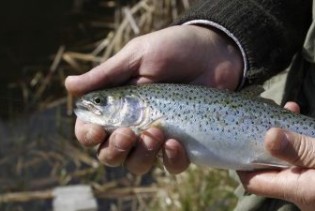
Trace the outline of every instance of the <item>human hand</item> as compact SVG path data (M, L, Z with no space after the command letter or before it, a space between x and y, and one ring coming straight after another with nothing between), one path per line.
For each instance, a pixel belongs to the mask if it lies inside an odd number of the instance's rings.
M70 93L77 95L81 95L93 90L130 83L170 82L191 83L196 83L202 85L233 90L237 87L241 78L243 65L241 55L239 51L232 41L224 36L219 32L198 26L190 25L183 25L179 26L173 26L162 30L138 37L132 40L120 51L108 60L85 74L78 76L71 76L66 79L66 87Z
M242 61L240 53L230 40L225 38L218 32L197 26L188 25L186 26L175 26L164 29L160 31L139 37L131 41L117 54L99 66L88 72L79 76L72 76L68 77L65 83L67 90L74 95L81 95L90 91L101 88L131 83L135 84L157 82L177 82L194 83L218 88L235 89L240 81L242 70ZM84 146L94 146L100 144L98 156L100 161L109 166L118 166L122 164L133 173L140 174L146 173L151 167L159 150L162 148L165 167L172 173L178 173L186 169L189 164L184 148L175 140L164 140L163 133L155 128L151 128L142 135L139 140L130 129L123 128L114 131L112 135L108 137L103 128L95 125L87 124L77 120L75 128L75 132L78 139Z
M277 128L273 128L268 131L265 137L265 148L274 156L295 165L296 166L286 169L268 170L248 172L239 172L240 178L246 190L251 193L272 198L282 199L294 203L302 210L314 210L315 206L315 156L314 152L315 146L315 138L308 137L291 132L282 130ZM299 107L294 103L287 103L285 107L292 111L299 112Z

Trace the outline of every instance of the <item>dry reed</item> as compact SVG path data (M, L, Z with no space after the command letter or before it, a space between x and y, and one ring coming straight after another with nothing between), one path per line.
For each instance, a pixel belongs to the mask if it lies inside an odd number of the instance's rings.
M74 181L90 184L93 188L96 197L104 199L115 199L116 203L112 204L110 210L126 210L126 203L130 210L204 210L212 206L212 210L226 210L235 204L235 199L231 196L233 184L224 171L196 169L192 167L186 172L175 178L156 168L152 174L155 181L146 186L141 185L143 178L134 176L127 172L120 179L108 180L104 178L104 174L107 170L95 159L95 151L84 149L62 137L58 136L49 138L51 140L34 141L22 146L23 150L15 148L5 157L0 159L0 167L13 166L17 174L28 172L30 176L22 179L21 185L15 181L17 177L0 179L0 184L5 193L0 194L0 209L2 204L9 203L52 199L51 189L58 185L66 185ZM157 30L167 25L173 21L185 10L189 8L194 0L140 0L131 5L122 7L115 1L104 0L100 5L105 8L112 8L116 15L111 23L95 21L92 25L96 27L112 28L105 37L99 40L91 40L90 44L83 46L76 51L72 50L67 46L61 46L52 60L51 66L48 68L48 72L39 71L27 82L12 84L12 87L20 87L23 93L24 101L27 105L38 105L38 109L52 109L67 104L67 113L70 114L72 109L72 97L61 96L52 98L47 95L51 86L59 86L63 88L64 79L66 75L82 73L101 63L118 52L128 41L137 36ZM48 165L51 171L42 178L33 178L31 169L41 168L43 164ZM45 143L58 139L60 141L48 144L49 147L41 147ZM204 195L192 195L200 192L200 188ZM222 192L213 194L213 190Z

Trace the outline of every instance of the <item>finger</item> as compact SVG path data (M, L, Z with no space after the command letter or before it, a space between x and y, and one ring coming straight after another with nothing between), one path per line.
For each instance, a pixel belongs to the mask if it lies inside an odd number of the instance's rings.
M274 197L280 194L279 193L275 191L283 190L284 186L276 188L277 187L274 187L279 185L275 180L276 177L279 172L275 170L271 171L267 170L267 171L262 170L260 171L241 171L237 172L241 181L246 191L250 193L262 196Z
M66 78L65 83L66 88L71 94L76 95L82 95L90 91L109 86L119 85L128 81L131 77L135 75L141 62L142 54L141 45L138 41L134 41L128 45L124 48L118 53L114 56L98 66L94 68L90 71L78 76L70 76Z
M271 170L248 172L238 172L241 181L246 191L254 194L271 198L276 198L281 199L286 201L290 201L298 205L304 205L312 203L314 209L314 196L313 191L306 187L312 187L314 179L315 170L311 169L305 169L297 167L284 170Z
M141 134L139 142L132 152L130 156L127 159L125 163L126 168L133 173L139 175L141 175L146 173L150 170L156 159L156 157L164 141L164 136L161 130L160 130L156 128L149 128L149 129L142 134Z
M242 172L242 171L238 172L241 181L246 191L253 194L274 198L278 198L286 200L289 198L288 193L290 193L292 186L297 181L291 181L293 177L289 177L284 180L282 176L286 175L285 173L275 170L265 170L267 171L261 170L263 171L246 171ZM292 171L290 170L285 170L285 172Z
M286 161L294 165L299 166L310 168L315 168L315 141L313 138L305 136L295 133L287 131L282 130L278 128L271 128L267 133L265 139L265 146L270 153L274 156L281 159Z
M287 102L284 107L286 109L291 111L295 113L300 113L300 108L298 104L294 102Z
M173 174L177 174L182 172L187 169L190 163L188 157L184 148L177 140L171 139L166 141L164 145L163 156L164 165L168 171L169 172Z
M115 130L110 137L108 141L104 141L100 146L98 150L98 159L103 163L108 166L114 167L119 166L123 164L126 158L136 143L137 142L137 138L133 131L127 128L121 128L116 130Z
M107 135L103 127L97 125L85 123L77 119L76 121L75 130L75 134L80 143L85 146L89 147L94 146L101 143L106 139Z

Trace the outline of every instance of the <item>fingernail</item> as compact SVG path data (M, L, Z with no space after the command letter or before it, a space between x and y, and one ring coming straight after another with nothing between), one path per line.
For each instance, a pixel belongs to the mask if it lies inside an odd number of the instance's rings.
M165 150L166 156L170 159L175 158L177 154L177 149L171 146L167 143L165 145Z
M151 151L155 149L155 144L151 137L146 135L141 135L141 138L144 144L147 149L147 150Z

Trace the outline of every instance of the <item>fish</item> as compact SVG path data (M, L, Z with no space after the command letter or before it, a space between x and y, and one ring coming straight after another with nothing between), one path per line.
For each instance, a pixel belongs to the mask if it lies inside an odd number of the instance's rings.
M162 129L166 137L179 140L184 147L191 162L197 165L215 168L249 171L259 169L282 168L289 168L291 164L274 157L264 148L264 137L268 129L275 127L291 131L315 138L315 122L313 118L291 112L259 97L254 96L247 91L243 93L195 85L179 84L157 84L129 85L90 92L77 100L75 113L79 119L86 122L101 125L109 134L119 127L129 127L138 135L150 127L157 127Z

